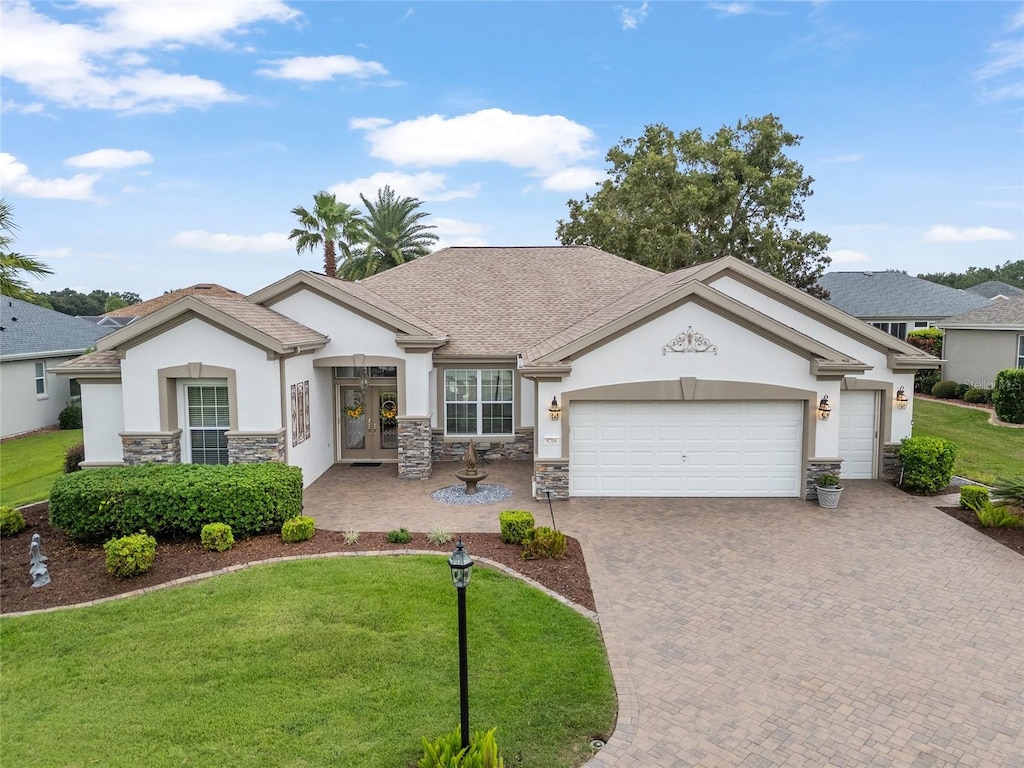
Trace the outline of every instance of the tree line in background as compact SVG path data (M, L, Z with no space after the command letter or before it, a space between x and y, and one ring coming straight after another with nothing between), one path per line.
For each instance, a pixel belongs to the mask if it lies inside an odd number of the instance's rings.
M141 297L135 292L109 292L102 290L95 290L87 294L68 288L47 293L35 293L27 300L38 305L72 316L95 316L141 302Z
M982 267L969 267L964 273L940 273L918 274L919 278L951 287L961 289L969 288L987 281L1000 281L1024 290L1024 260L1012 261L1008 261L992 268Z
M290 212L298 218L299 226L291 231L288 238L294 241L296 252L323 250L324 272L327 276L351 280L361 279L427 254L439 237L430 231L436 227L420 223L429 214L419 210L423 202L414 197L400 197L388 186L378 190L375 202L359 195L367 211L365 215L355 207L338 201L333 193L322 191L313 195L314 205L311 211L299 205Z

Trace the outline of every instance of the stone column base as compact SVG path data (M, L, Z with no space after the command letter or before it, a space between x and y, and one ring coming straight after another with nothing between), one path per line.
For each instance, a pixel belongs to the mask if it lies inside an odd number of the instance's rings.
M285 455L285 439L284 430L280 429L273 432L226 432L228 451L228 463L252 463L274 461L283 462Z
M812 459L808 461L805 472L805 499L811 501L816 501L818 497L816 486L818 478L823 474L828 473L839 475L842 462L838 459Z
M428 479L432 472L431 439L431 427L429 417L398 417L397 422L398 444L398 474L401 479Z
M569 499L569 470L568 461L563 459L546 460L536 459L534 463L534 483L535 499L544 500L548 498L547 491L552 499Z
M168 432L128 432L120 433L125 465L136 465L148 463L159 463L168 464L181 462L181 429Z
M901 465L898 456L898 452L901 446L901 443L889 443L884 446L882 461L882 479L891 482L896 481L899 477L901 470Z

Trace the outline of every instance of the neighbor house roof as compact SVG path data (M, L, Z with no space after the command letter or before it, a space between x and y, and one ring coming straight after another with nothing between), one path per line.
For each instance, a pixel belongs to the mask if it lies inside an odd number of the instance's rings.
M77 355L86 349L95 345L100 338L110 333L114 329L105 327L18 299L3 296L0 318L0 359L7 360Z
M864 320L923 319L939 319L985 306L991 301L987 298L895 271L845 271L824 273L816 283L830 293L828 303L849 314Z
M244 295L214 283L202 283L169 292L149 300L131 305L105 313L103 317L144 317L172 304L185 296L216 297L227 297L244 298Z
M996 280L991 280L963 289L969 292L977 294L991 299L1000 296L1008 298L1019 296L1024 296L1024 290L1004 282Z
M358 283L448 334L449 340L437 355L513 357L530 346L548 338L622 296L661 276L657 271L588 246L555 246L547 247L450 247L364 279Z
M978 329L1001 330L1015 330L1024 331L1024 295L1018 297L994 301L989 305L981 308L947 318L938 323L939 327L947 329Z

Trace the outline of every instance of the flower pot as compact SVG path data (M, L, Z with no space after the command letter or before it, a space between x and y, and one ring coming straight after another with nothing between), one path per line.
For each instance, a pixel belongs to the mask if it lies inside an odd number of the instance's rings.
M816 486L819 506L823 508L831 509L835 509L838 505L841 494L843 490L842 486L830 486L828 487Z

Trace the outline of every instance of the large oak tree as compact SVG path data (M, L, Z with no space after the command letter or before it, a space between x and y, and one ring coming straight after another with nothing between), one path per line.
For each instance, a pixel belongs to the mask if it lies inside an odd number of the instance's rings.
M698 128L678 134L662 124L648 125L641 137L625 139L608 151L606 159L612 166L600 189L581 200L569 200L569 219L558 221L557 236L563 245L590 245L665 272L729 255L739 258L815 296L823 293L813 285L831 261L825 253L831 238L818 232L803 232L794 226L804 219L803 202L812 195L812 178L805 175L802 165L786 155L786 150L799 144L801 137L785 130L778 118L771 114L738 122L735 127L725 126L706 138Z

